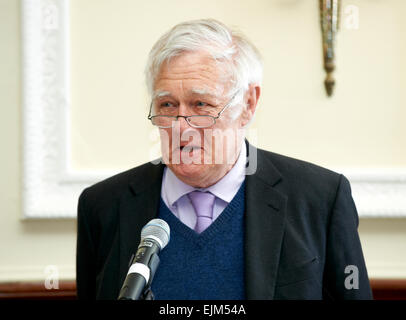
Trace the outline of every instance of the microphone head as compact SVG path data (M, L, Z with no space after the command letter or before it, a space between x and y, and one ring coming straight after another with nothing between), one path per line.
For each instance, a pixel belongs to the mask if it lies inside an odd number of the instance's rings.
M165 221L161 219L153 219L150 221L142 228L141 233L141 240L146 239L151 239L157 241L160 246L161 251L166 245L167 245L170 239L170 230L169 226L166 221Z

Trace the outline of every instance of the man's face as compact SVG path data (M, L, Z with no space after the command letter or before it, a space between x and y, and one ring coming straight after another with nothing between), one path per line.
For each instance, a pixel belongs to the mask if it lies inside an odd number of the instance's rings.
M212 185L224 176L232 167L239 154L243 136L241 128L244 124L241 116L231 121L230 113L239 111L232 108L226 108L214 125L207 128L194 128L189 125L184 118L178 118L173 127L160 130L162 154L164 161L179 179L188 184L197 187L206 187ZM224 68L204 52L186 53L171 59L169 63L163 64L154 86L152 115L184 116L199 115L210 115L215 117L229 101L227 94L230 87Z

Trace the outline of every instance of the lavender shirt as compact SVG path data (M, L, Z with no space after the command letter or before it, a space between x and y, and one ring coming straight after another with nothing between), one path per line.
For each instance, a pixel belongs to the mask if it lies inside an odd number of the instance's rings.
M216 196L213 211L213 221L218 217L235 196L245 178L246 154L246 146L243 141L239 157L230 171L225 176L212 186L205 188L195 188L179 180L171 170L166 166L164 170L161 191L161 196L164 202L173 214L182 222L190 228L194 229L196 222L196 215L193 207L187 195L190 192L196 190L205 191L209 191Z

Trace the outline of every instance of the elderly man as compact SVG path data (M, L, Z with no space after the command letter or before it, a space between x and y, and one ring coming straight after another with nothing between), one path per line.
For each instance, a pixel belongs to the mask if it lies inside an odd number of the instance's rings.
M77 289L79 298L100 299L116 299L127 273L130 256L137 251L142 227L150 220L157 217L167 221L171 231L171 240L160 256L161 261L152 283L152 291L157 299L368 299L372 296L357 230L358 216L352 197L349 183L344 176L312 164L255 148L246 141L244 130L254 115L259 97L262 69L258 52L246 38L216 20L198 20L179 24L163 35L151 50L146 70L146 78L152 101L148 118L160 131L163 161L145 164L98 183L84 190L79 200L78 212L77 265Z

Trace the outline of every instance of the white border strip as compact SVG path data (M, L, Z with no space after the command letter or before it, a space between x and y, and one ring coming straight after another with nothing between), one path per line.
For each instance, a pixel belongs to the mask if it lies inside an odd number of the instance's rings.
M353 168L339 168L335 171L343 173L348 178L351 183L352 193L360 217L364 218L391 217L406 217L406 171L403 167L398 169L392 168L369 169Z

